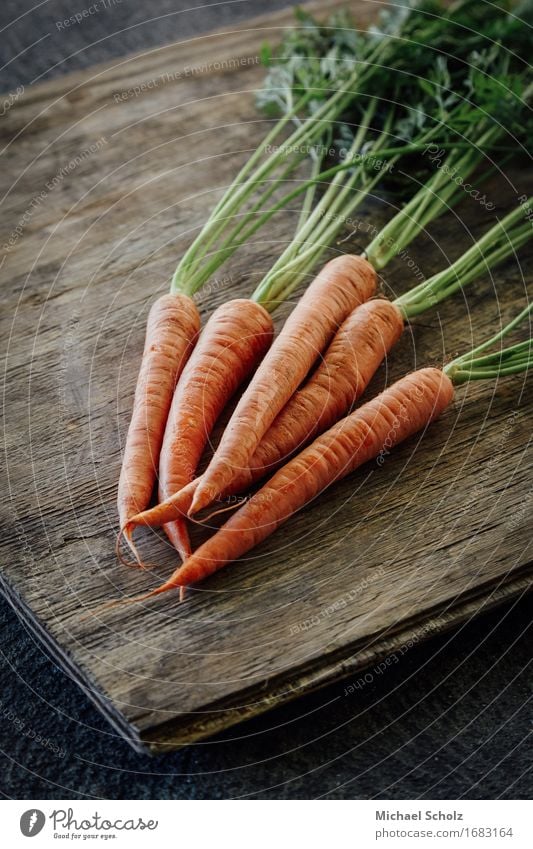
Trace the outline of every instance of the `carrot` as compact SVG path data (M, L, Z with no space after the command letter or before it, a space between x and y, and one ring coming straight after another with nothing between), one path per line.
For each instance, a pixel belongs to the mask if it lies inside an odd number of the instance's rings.
M155 529L187 517L195 491L201 479L199 476L164 501L134 516L122 527L117 544L117 549L120 542L120 536L124 535L130 542L132 532L136 527L143 526Z
M135 393L133 412L126 440L118 488L117 503L121 528L127 525L130 518L148 505L155 483L157 465L162 444L165 425L175 385L192 349L200 324L200 318L193 300L184 294L165 294L156 301L151 308L148 318L144 350Z
M238 471L224 491L226 495L245 490L262 476L277 467L291 453L310 438L324 430L344 414L362 393L380 360L401 334L404 322L428 309L471 282L487 267L495 266L530 239L532 231L526 214L531 207L531 201L523 203L491 228L470 248L452 264L392 302L385 299L370 301L356 309L340 328L324 357L323 361L301 390L297 391L273 423L256 450L248 467ZM189 510L196 490L201 482L201 477L170 499L152 509L131 518L128 533L137 525L156 527Z
M281 469L248 501L162 585L141 598L147 598L177 587L183 587L202 580L244 554L274 532L279 526L333 483L344 477L366 462L424 428L446 409L454 397L453 383L440 369L424 368L406 376L339 422Z
M361 395L386 354L400 337L404 326L401 312L387 299L375 299L367 302L354 310L341 326L325 354L322 362L304 386L296 392L276 418L256 450L248 468L239 471L229 487L223 492L224 496L242 492L287 460L289 456L346 414ZM138 525L155 528L187 514L201 477L183 488L178 494L131 519L128 526L129 533ZM191 367L200 343L189 361L186 371Z
M248 299L235 299L220 306L213 314L206 325L177 385L165 431L159 466L159 497L161 502L183 488L194 475L203 450L216 421L228 401L238 387L257 365L272 342L273 323L269 313L260 305ZM184 560L191 554L186 524L182 518L165 526L165 532Z
M376 275L374 269L362 257L345 255L328 262L309 286L291 314L241 399L225 431L218 448L195 491L190 511L191 515L209 504L227 488L240 469L247 468L259 443L277 415L309 372L311 367L338 329L354 308L370 298L376 287Z
M223 495L229 495L244 491L262 477L273 471L293 454L348 413L365 390L380 364L401 335L404 325L401 312L387 299L374 299L355 309L341 326L326 352L320 365L301 389L297 390L276 418L253 454L249 467L238 473Z

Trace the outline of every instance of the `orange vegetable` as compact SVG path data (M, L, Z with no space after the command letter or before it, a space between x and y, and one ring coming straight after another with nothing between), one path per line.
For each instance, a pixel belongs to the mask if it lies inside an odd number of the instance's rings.
M331 485L373 458L424 428L446 409L454 397L454 388L450 379L438 368L424 368L406 376L339 422L283 467L248 501L163 584L141 598L147 598L177 587L183 587L203 579L240 557L275 531L279 526Z
M261 478L274 471L294 453L345 415L359 398L385 356L401 335L404 325L400 311L387 299L375 299L367 302L354 310L341 326L325 354L323 360L304 386L296 392L276 418L253 455L249 469L240 470L222 497L245 491ZM173 497L130 519L129 531L140 525L156 528L175 518L187 514L200 479L196 479Z
M194 477L201 455L217 419L228 401L247 376L254 370L272 342L273 323L269 313L260 305L248 299L235 299L220 306L213 314L206 325L176 387L165 431L159 466L159 499L163 501L181 489ZM186 524L182 518L165 525L165 532L184 560L190 555L190 547Z
M241 469L249 467L254 452L275 418L307 375L313 364L325 349L342 323L356 307L371 297L376 287L376 274L371 265L362 258L354 255L343 255L327 263L300 299L240 400L226 429L216 452L195 491L190 512L194 513L207 506L225 491Z
M154 303L149 313L144 350L135 393L133 411L125 445L119 482L117 500L120 526L124 527L133 516L147 507L153 490L165 426L176 382L192 350L200 324L200 317L192 299L183 294L165 294Z

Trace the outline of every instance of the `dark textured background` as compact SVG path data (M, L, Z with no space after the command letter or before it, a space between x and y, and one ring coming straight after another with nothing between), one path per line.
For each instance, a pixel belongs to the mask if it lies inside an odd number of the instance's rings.
M0 601L0 706L1 792L11 798L221 798L250 796L266 798L460 798L527 798L530 794L530 757L527 740L531 725L530 627L533 602L532 595L476 619L460 629L411 649L381 675L375 669L353 695L345 695L342 683L188 749L156 758L139 756L117 737L82 692L51 662L4 601ZM33 3L4 1L0 6L0 60L3 67L0 88L5 91L55 75L239 21L254 14L285 6L287 2L250 2L246 0L203 6L198 0L104 1L110 7L61 32L55 24L92 3L52 0L32 9Z

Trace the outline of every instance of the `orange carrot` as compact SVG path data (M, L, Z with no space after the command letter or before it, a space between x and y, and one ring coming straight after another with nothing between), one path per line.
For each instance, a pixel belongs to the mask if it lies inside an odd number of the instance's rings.
M295 393L275 419L254 453L249 468L239 471L230 485L224 492L225 496L245 491L261 478L274 471L293 454L348 413L365 390L380 364L401 335L404 325L400 311L388 299L374 299L356 308L340 327L318 367L303 387Z
M194 476L200 457L217 419L231 396L257 365L272 342L273 322L268 312L259 304L247 299L235 299L220 306L213 314L206 325L176 387L165 431L159 466L159 497L161 502L183 488ZM185 521L179 519L165 526L168 537L184 559L190 555L190 545Z
M249 468L240 470L222 496L226 496L245 491L261 478L272 472L305 444L331 426L348 412L364 391L382 360L401 335L404 324L400 311L388 299L375 299L357 307L341 326L326 352L320 365L302 388L296 392L276 418L253 455ZM195 491L201 479L197 479L175 496L132 518L129 524L130 533L138 524L157 528L179 515L186 515L190 508ZM196 351L186 368L191 367Z
M425 427L445 410L454 397L454 388L450 379L438 368L425 368L408 375L332 427L275 474L268 483L249 500L162 585L141 598L147 598L177 587L183 587L204 579L251 549L275 531L279 526L333 483Z
M176 521L187 518L195 491L201 479L199 476L170 497L149 509L139 513L131 518L121 529L121 533L130 543L132 532L136 527L143 526L155 529ZM117 544L117 549L120 542L120 534Z
M354 308L370 298L375 289L376 275L372 266L359 256L345 255L336 258L327 264L307 289L291 314L238 404L207 470L196 488L190 512L192 514L207 506L229 486L238 471L249 466L254 452L270 425L308 373L313 364L328 344L335 333Z
M166 422L176 382L191 352L200 324L200 317L192 299L182 294L166 294L158 299L151 308L148 318L144 350L135 393L133 411L125 446L118 488L117 503L121 528L125 526L131 517L147 507L155 484L157 466Z

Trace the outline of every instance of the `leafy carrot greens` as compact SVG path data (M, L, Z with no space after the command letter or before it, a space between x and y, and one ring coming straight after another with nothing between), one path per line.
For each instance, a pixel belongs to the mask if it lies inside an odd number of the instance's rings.
M506 60L508 74L523 69L523 58L527 51L527 25L507 10L507 3L494 3L490 15L480 15L479 4L468 0L445 9L442 3L427 0L419 3L404 3L382 14L378 24L365 31L358 30L346 13L337 13L323 26L301 9L297 14L298 27L288 31L276 53L265 46L262 55L269 68L264 85L257 95L258 105L275 123L219 200L197 237L183 256L173 277L172 289L190 294L196 291L222 264L276 214L300 195L305 195L293 240L306 254L301 264L289 266L284 275L304 274L320 254L306 251L309 234L329 242L339 229L315 230L316 215L309 224L318 192L333 179L340 194L330 215L337 215L355 187L362 199L388 174L372 171L377 154L391 162L423 149L431 141L442 146L456 146L455 154L473 145L485 152L497 143L491 134L477 142L466 88L479 94L478 112L501 94L495 79L501 79L502 58ZM347 148L343 162L331 163L331 142ZM452 111L457 132L468 123L472 132L464 139L452 138ZM277 278L286 260L294 260L293 251L279 262L272 274ZM356 155L358 172L355 176L350 166ZM308 179L301 177L301 169L307 161ZM332 195L320 207L323 213ZM472 72L472 65L481 69L477 75ZM275 289L283 289L278 278Z

